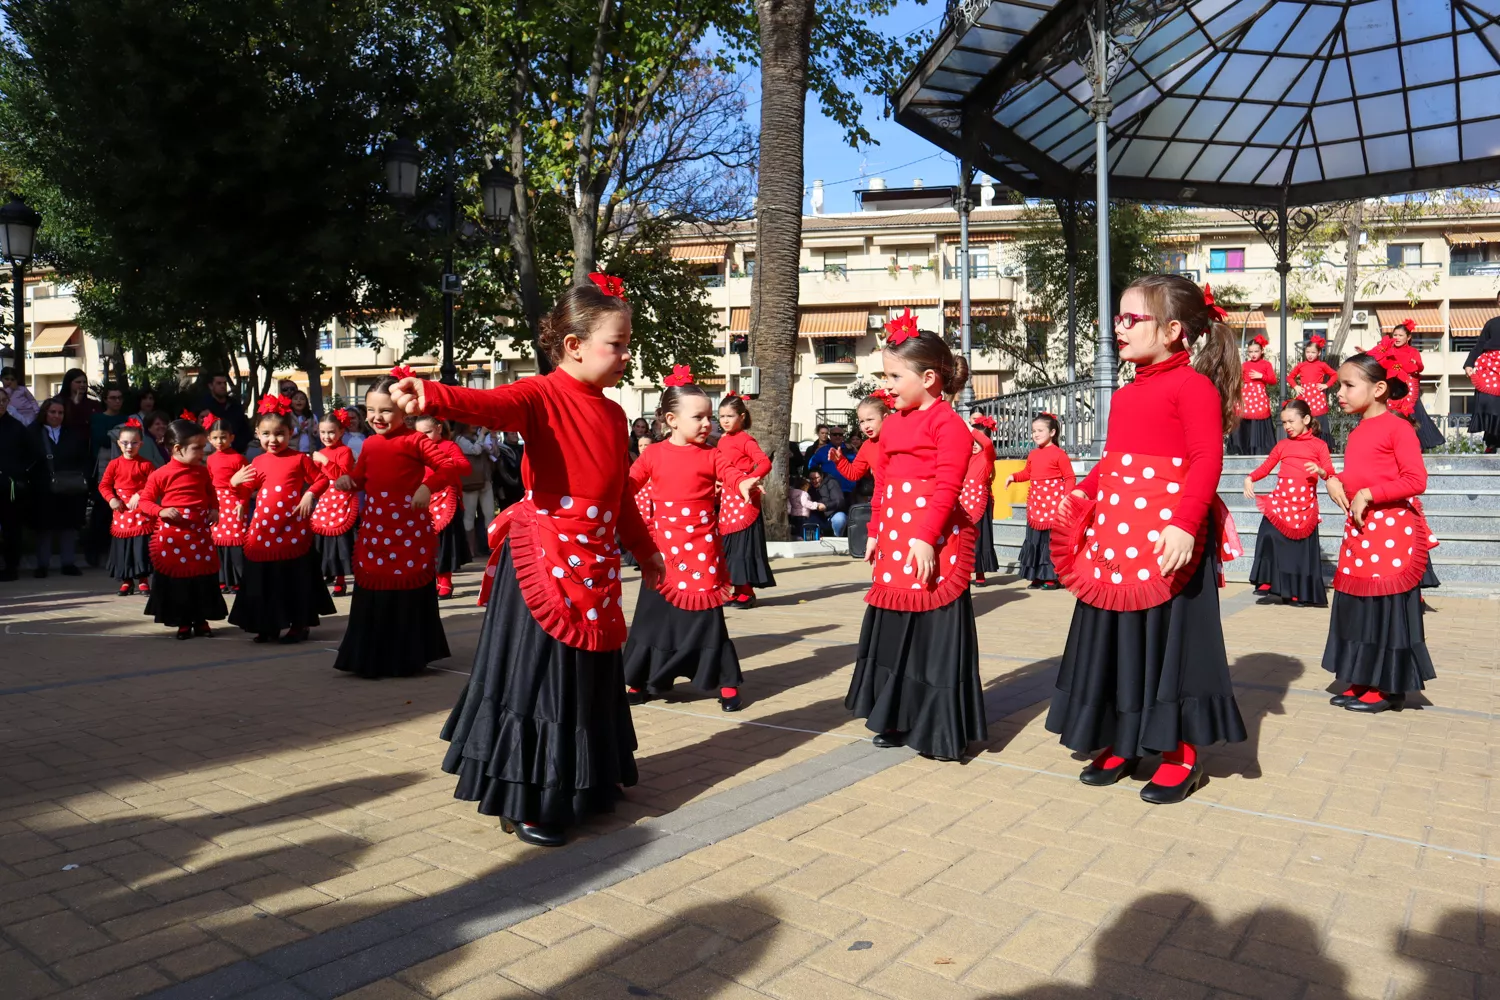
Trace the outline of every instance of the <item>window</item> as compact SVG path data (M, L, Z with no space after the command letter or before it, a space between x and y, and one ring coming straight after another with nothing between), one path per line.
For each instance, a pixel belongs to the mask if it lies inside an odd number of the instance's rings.
M1164 273L1179 273L1187 270L1187 253L1180 251L1171 251L1162 253L1163 269Z
M1387 249L1388 267L1399 268L1410 266L1420 266L1422 262L1422 245L1418 243L1405 243L1403 244L1390 244Z
M1046 320L1027 319L1025 324L1026 330L1026 351L1029 358L1039 360L1046 359L1048 335L1051 324Z
M1449 413L1453 415L1473 413L1474 394L1472 390L1462 390L1455 388L1450 391Z
M823 255L823 273L826 275L847 276L847 253L843 251L825 251Z
M730 336L729 347L729 354L746 354L749 350L749 341L748 334L734 334Z
M744 274L748 277L753 277L755 273L755 257L752 255L746 255L744 262Z
M322 328L318 334L318 349L323 350L330 350L333 346L333 338L331 328Z
M1240 248L1210 249L1210 261L1209 270L1215 272L1243 272L1245 268L1245 248Z
M825 338L817 340L818 364L851 364L855 363L856 342L855 338Z

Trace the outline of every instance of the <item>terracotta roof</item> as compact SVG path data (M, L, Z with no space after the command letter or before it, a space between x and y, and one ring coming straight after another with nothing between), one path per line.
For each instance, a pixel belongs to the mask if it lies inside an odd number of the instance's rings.
M927 297L925 298L904 298L880 300L877 305L882 308L925 307L937 306L939 300L935 297Z

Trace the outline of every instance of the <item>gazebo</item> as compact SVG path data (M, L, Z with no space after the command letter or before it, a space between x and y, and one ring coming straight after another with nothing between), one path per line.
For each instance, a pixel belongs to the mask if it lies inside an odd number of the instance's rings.
M1304 206L1444 187L1471 186L1500 178L1500 0L949 0L944 29L896 94L896 119L959 158L965 170L981 169L1028 196L1054 199L1066 231L1081 202L1092 196L1099 210L1100 312L1094 376L1095 438L1102 442L1115 369L1108 276L1107 207L1110 195L1149 202L1234 207L1250 218L1276 251L1281 283L1281 355L1284 378L1287 350L1286 282L1291 253L1317 220Z

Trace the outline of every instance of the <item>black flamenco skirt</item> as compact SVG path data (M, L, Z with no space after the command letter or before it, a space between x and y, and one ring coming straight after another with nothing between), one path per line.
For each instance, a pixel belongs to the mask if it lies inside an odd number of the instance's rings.
M1476 391L1471 400L1470 433L1483 433L1486 449L1500 448L1500 396L1492 395Z
M1252 568L1249 579L1256 588L1268 583L1270 594L1310 606L1321 607L1328 603L1317 531L1300 540L1290 539L1273 525L1269 519L1262 517L1257 537Z
M565 645L542 630L525 605L515 574L508 541L502 551L469 679L441 732L451 744L441 767L458 778L454 798L477 803L479 812L520 822L567 826L581 822L591 813L611 810L623 787L636 784L635 740L619 651L590 652Z
M257 635L274 635L287 628L310 628L319 625L321 615L335 615L336 608L319 571L317 555L310 550L297 558L272 561L245 560L241 585L228 618L230 624Z
M731 585L762 588L775 586L775 580L768 559L763 513L758 515L748 527L722 536L726 563Z
M206 622L223 620L227 615L227 606L219 589L217 575L209 574L185 578L168 576L159 572L153 572L150 585L151 589L144 613L152 616L156 623L182 628Z
M242 546L217 546L217 552L220 564L218 579L222 587L239 588L243 582L245 561Z
M992 498L986 505L984 516L976 528L974 574L981 576L999 571L1000 565L995 550L993 528L993 516L994 506Z
M1433 589L1440 588L1441 584L1439 579L1435 571L1433 563L1429 555L1429 559L1422 578L1419 584L1419 589Z
M1195 573L1175 598L1144 611L1111 611L1077 602L1045 727L1070 749L1090 753L1108 747L1127 758L1174 750L1181 741L1198 746L1246 741L1247 733L1234 696L1224 643L1212 555L1205 552ZM1210 525L1209 538L1218 538L1217 528Z
M1322 667L1335 675L1341 690L1349 686L1371 687L1389 695L1422 690L1426 682L1435 678L1435 670L1426 646L1419 587L1399 594L1383 596L1361 597L1336 592L1333 599Z
M464 529L463 509L461 503L456 510L452 519L439 535L439 541L437 561L437 572L441 574L452 574L471 561L472 556L467 535Z
M1050 549L1050 529L1038 529L1028 524L1018 559L1018 572L1021 577L1033 582L1057 582L1058 578Z
M353 548L358 528L352 528L342 534L329 536L321 535L315 536L315 544L322 576L325 581L353 576Z
M1320 437L1325 443L1329 444L1330 448L1334 448L1334 441L1331 430L1331 419L1327 413L1314 417L1320 430Z
M426 670L429 662L448 658L448 636L443 631L443 618L438 612L437 580L412 590L373 590L368 587L355 587L349 602L349 618L333 667L370 681L385 677L408 677Z
M906 732L906 744L921 753L936 757L959 758L969 742L987 738L987 723L979 671L977 633L969 590L965 590L951 603L926 612L901 612L866 606L855 667L844 705L873 732Z
M122 581L133 581L149 576L152 572L149 549L150 535L142 535L124 538L111 536L111 541L106 563L106 570L112 578Z
M1417 433L1420 446L1424 451L1429 450L1442 446L1446 441L1446 437L1437 427L1426 410L1420 398L1415 401L1414 413L1410 419Z
M677 678L686 678L698 690L716 692L725 687L738 687L743 680L736 649L727 631L722 607L698 611L687 611L672 605L657 590L642 585L623 655L625 681L633 689L661 693L671 689Z
M1228 436L1226 452L1233 455L1268 455L1277 442L1277 436L1274 421L1269 417L1258 419L1242 419Z

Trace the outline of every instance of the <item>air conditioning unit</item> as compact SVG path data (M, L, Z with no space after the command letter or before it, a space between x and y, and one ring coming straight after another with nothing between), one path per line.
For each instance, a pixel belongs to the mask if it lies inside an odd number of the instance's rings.
M882 330L885 324L885 317L879 314L870 314L868 317L867 328L874 330Z
M1365 326L1369 324L1370 318L1370 314L1368 310L1353 310L1351 316L1351 324L1358 326Z
M740 367L738 380L739 395L745 396L756 397L760 395L760 369L754 366Z
M497 374L505 373L509 371L509 361L505 359L495 359L492 361L493 371Z

